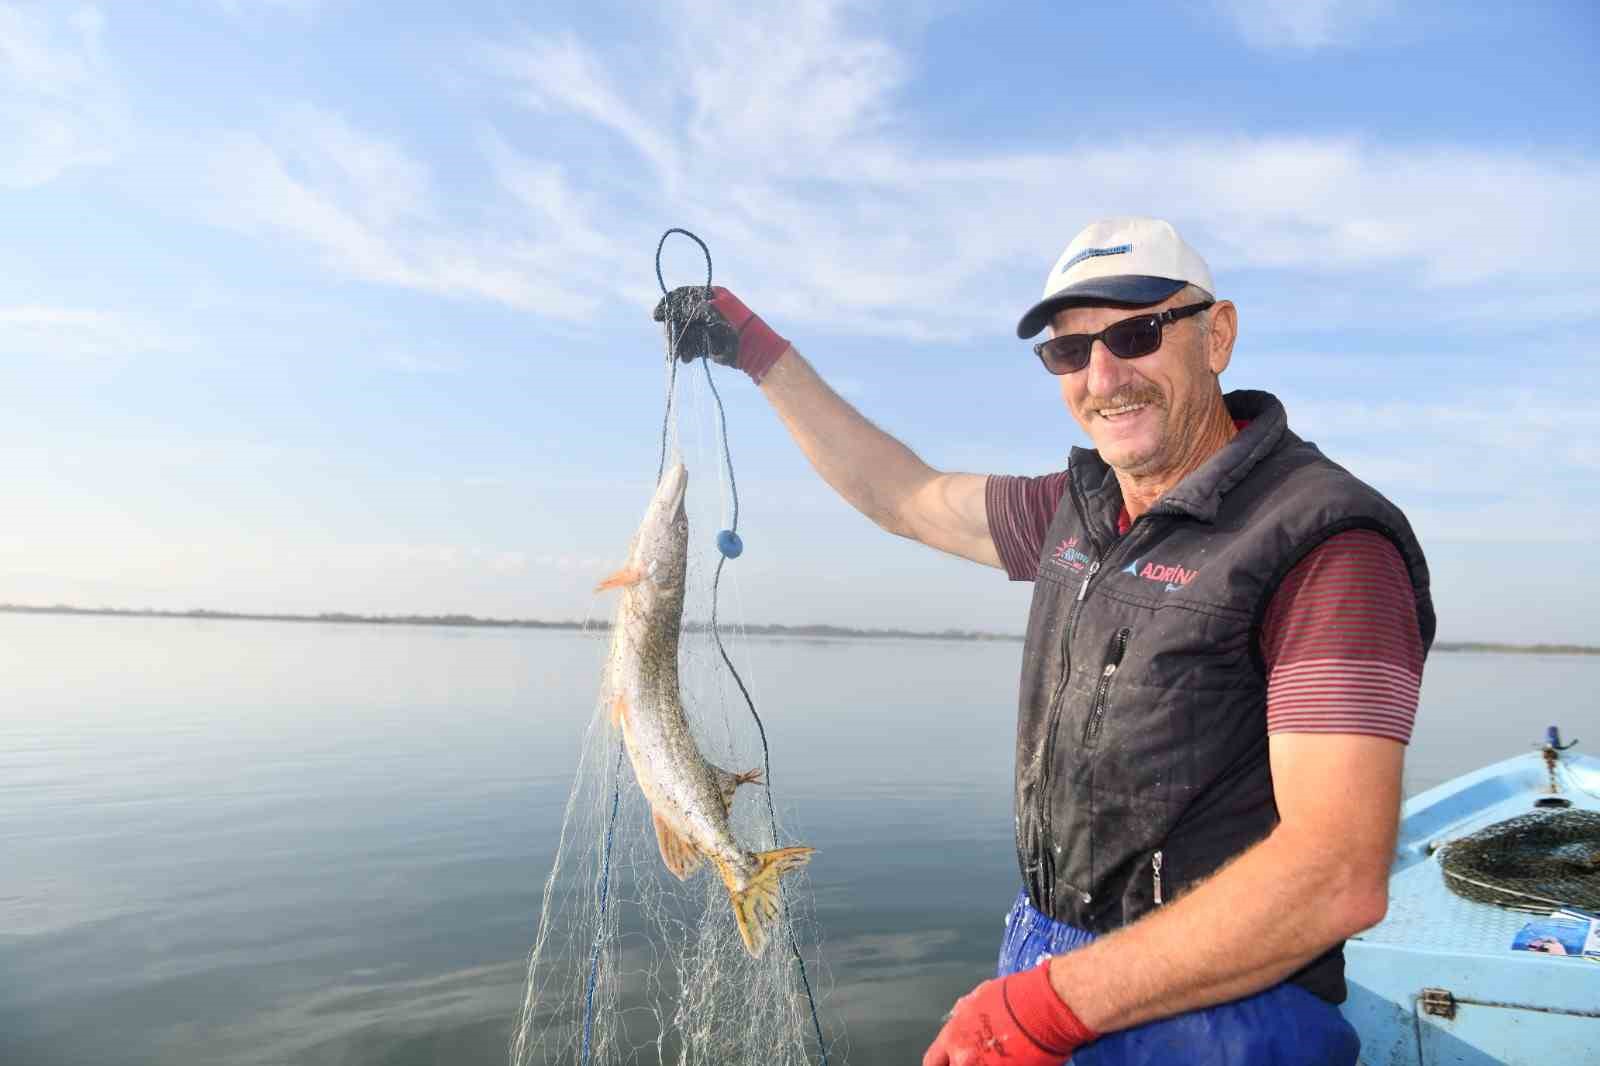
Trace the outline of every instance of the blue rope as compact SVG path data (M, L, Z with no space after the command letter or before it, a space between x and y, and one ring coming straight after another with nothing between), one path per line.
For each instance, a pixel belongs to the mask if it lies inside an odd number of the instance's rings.
M610 816L603 849L600 909L586 990L580 1062L584 1066L589 1065L594 993L597 984L598 962L604 934L604 921L609 895L609 874L612 843L618 813L624 744L619 738ZM770 753L764 726L747 688L724 646L717 620L721 574L728 557L719 555L713 578L711 614L711 630L720 655L738 687L755 722L761 743L769 820L774 846L778 838L770 768ZM827 1066L828 1060L816 1003L780 881L779 892L789 941L811 1014L821 1066ZM720 441L731 494L731 531L738 533L738 494L727 433L725 409L710 369L709 352L702 352L701 359L718 412ZM673 334L670 318L667 324L669 369L665 412L662 425L657 483L664 472L678 360L677 343L681 334ZM707 268L706 287L711 287L712 265L709 249L696 234L674 227L663 234L656 251L656 275L664 297L668 292L661 269L661 252L667 238L676 232L693 239L705 255Z
M762 749L764 776L772 840L776 847L778 838L770 768L770 755L764 725L751 696L723 644L718 623L718 612L720 580L727 557L719 555L713 578L711 613L711 630L720 655L737 685L757 726ZM790 916L786 896L780 879L778 886L789 941L810 1009L821 1065L827 1066L827 1055L815 1000ZM720 434L725 466L728 474L732 504L731 529L737 534L738 522L738 493L727 435L725 410L710 369L710 359L703 359L706 377L718 410Z

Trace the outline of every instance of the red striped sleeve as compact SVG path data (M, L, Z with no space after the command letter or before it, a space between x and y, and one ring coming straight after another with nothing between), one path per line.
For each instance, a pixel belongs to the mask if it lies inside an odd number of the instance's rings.
M1423 657L1414 596L1403 559L1391 541L1372 530L1353 530L1330 537L1292 569L1274 595L1264 618L1261 644L1268 675L1267 732L1356 733L1409 743L1419 698Z
M1012 580L1031 581L1036 578L1045 535L1068 485L1068 471L1034 477L992 475L987 478L985 490L987 516L990 534L1007 574Z

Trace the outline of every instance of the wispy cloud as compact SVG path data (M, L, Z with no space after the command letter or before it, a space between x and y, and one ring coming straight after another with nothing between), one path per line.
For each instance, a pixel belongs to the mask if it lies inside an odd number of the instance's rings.
M1434 143L1396 145L1343 136L1244 135L1223 131L1151 140L1098 141L1046 153L975 149L957 153L919 138L900 94L912 64L890 44L851 24L852 5L817 1L743 19L733 33L784 39L785 46L758 78L750 77L741 40L710 32L699 4L673 13L656 73L641 74L571 36L529 38L493 53L518 99L619 136L643 170L632 185L660 193L647 201L663 217L707 219L730 275L755 268L782 279L782 287L761 295L763 309L845 331L948 338L992 331L1016 309L1017 263L1046 263L1075 226L1098 214L1139 211L1172 217L1209 253L1221 273L1265 269L1426 294L1425 313L1445 315L1487 285L1533 292L1550 276L1600 277L1580 250L1600 236L1600 226L1583 207L1600 178L1600 163L1589 157L1545 158ZM1321 40L1378 12L1374 5L1311 5L1296 16L1301 40ZM1496 204L1496 224L1483 225L1483 204Z
M401 351L384 351L376 354L376 364L384 369L411 375L444 375L460 373L466 364L460 356L421 354Z
M158 328L137 316L121 312L92 309L33 306L0 306L0 353L30 357L55 358L90 358L131 355L170 345L174 342Z
M1094 216L1137 212L1171 217L1206 255L1245 323L1235 371L1286 394L1294 426L1401 501L1430 535L1496 536L1534 514L1544 536L1577 529L1600 462L1600 426L1564 407L1593 362L1588 341L1600 319L1600 219L1589 208L1600 159L1569 119L1516 135L1517 114L1549 103L1560 87L1532 79L1426 127L1368 106L1416 77L1319 63L1328 85L1281 84L1273 103L1174 115L1154 104L1108 132L1073 123L1042 139L1019 127L1006 64L969 51L958 59L971 99L932 98L923 86L950 83L954 24L859 0L800 0L748 9L732 25L710 0L633 4L613 26L535 4L427 18L432 44L373 28L386 12L331 0L201 0L182 20L125 5L0 0L0 194L11 210L0 257L0 361L17 398L12 441L39 449L20 469L33 506L6 565L165 591L166 601L520 613L588 609L593 578L613 566L611 538L638 519L599 474L619 465L612 426L653 453L654 399L590 370L619 366L632 331L652 363L650 252L664 227L686 225L710 241L717 274L933 461L966 469L1039 471L1060 467L1073 427L1005 338L1064 240ZM1376 3L1216 3L1188 9L1274 54L1236 50L1221 83L1190 62L1200 93L1280 78L1284 63L1407 30L1408 8ZM857 608L792 578L819 568L843 587L878 564L821 547L853 535L824 486L747 480L753 545L765 512L809 507L786 573L756 550L739 574L788 610L842 618ZM785 480L780 426L762 417L731 429L742 449ZM117 354L182 348L205 371L117 375ZM709 398L689 392L687 439L715 441ZM699 252L679 241L667 246L667 281L695 280ZM207 33L220 45L215 64L158 64ZM1017 386L974 400L991 352ZM1073 86L1070 103L1092 113L1117 85ZM596 361L509 358L617 344ZM1474 67L1491 51L1440 15ZM1487 353L1498 345L1517 368L1490 388ZM309 29L326 64L297 65ZM252 433L284 453L248 451ZM895 366L916 340L940 341ZM145 436L168 452L132 451Z
M127 120L121 91L103 46L105 20L96 8L86 6L64 14L60 9L0 3L0 187L27 188L45 184L71 168L108 163L121 149L126 136Z
M1217 7L1247 42L1258 48L1310 50L1351 43L1393 8L1392 0L1217 0Z
M672 182L679 172L679 148L668 133L627 100L620 86L629 79L616 79L600 58L571 35L559 37L530 36L518 47L489 46L485 50L492 66L517 85L521 101L534 111L569 111L616 135L645 157L661 178Z
M228 15L238 17L278 13L305 16L315 13L328 6L332 0L213 0L217 7Z
M1022 299L1072 230L1096 215L1141 211L1172 218L1208 255L1222 280L1261 270L1292 283L1337 286L1408 314L1460 320L1490 296L1500 301L1540 295L1559 276L1567 293L1600 293L1600 272L1581 250L1600 241L1600 221L1586 206L1600 180L1600 161L1580 154L1538 157L1438 143L1388 144L1353 136L1242 135L1228 130L1072 145L1048 152L950 146L922 137L903 93L913 62L847 2L806 0L779 11L754 11L731 28L705 5L686 1L663 15L653 62L643 70L630 52L561 32L479 47L476 64L501 99L535 114L537 138L473 113L479 167L470 189L441 184L401 142L310 107L288 112L271 130L228 137L211 162L215 215L228 225L315 251L332 271L348 278L506 305L560 322L591 323L619 301L647 306L654 294L636 263L666 223L688 223L714 242L720 279L747 291L770 317L832 332L937 340L1003 335ZM749 76L746 38L785 41L756 78ZM1346 25L1357 6L1314 6L1328 25ZM1569 299L1567 314L1600 315L1600 298ZM1483 224L1485 203L1495 203L1495 225Z
M124 586L151 591L229 587L247 588L256 602L385 603L384 610L406 609L431 597L418 594L472 590L496 600L500 611L514 601L503 582L555 575L591 582L616 566L615 560L573 553L541 553L472 544L338 541L263 537L248 530L217 528L198 536L181 531L146 528L136 513L104 513L100 516L116 530L118 550L106 552L107 533L76 532L46 541L28 535L0 537L0 573L18 576L58 577L113 588ZM316 592L320 582L332 595Z
M1553 384L1456 393L1429 399L1368 402L1291 402L1291 420L1302 434L1317 441L1331 456L1405 506L1416 525L1433 536L1456 540L1505 539L1509 534L1547 542L1587 540L1587 496L1562 489L1563 480L1586 477L1600 451L1600 413L1561 400L1562 388Z
M583 196L569 186L559 167L527 167L508 149L496 149L494 161L510 196L538 203L542 212L523 227L495 225L486 213L474 213L460 196L440 196L426 167L397 145L355 128L333 113L304 106L285 115L270 135L240 134L227 139L210 159L211 217L220 224L314 248L333 272L355 279L454 296L482 298L557 319L583 318L597 311L601 293L574 287L570 264L573 253L603 251L603 243L582 220Z

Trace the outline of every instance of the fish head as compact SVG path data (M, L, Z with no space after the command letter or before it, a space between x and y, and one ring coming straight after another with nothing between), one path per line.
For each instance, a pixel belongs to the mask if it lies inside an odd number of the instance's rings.
M665 597L681 599L685 580L688 536L686 506L687 472L683 463L677 463L665 471L658 484L639 529L634 547L632 564L642 578L633 591L648 600Z

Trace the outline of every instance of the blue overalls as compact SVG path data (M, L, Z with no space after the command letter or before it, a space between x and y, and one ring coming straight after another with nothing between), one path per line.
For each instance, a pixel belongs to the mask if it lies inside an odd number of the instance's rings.
M1357 1033L1335 1007L1297 985L1283 983L1242 999L1158 1020L1107 1035L1077 1052L1069 1061L1076 1066L1355 1066L1361 1045ZM1023 890L1008 915L998 963L999 977L1035 967L1044 957L1073 951L1095 940L1095 935L1049 918L1034 908Z

